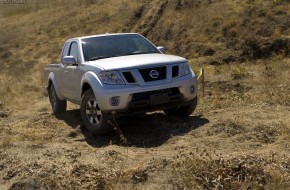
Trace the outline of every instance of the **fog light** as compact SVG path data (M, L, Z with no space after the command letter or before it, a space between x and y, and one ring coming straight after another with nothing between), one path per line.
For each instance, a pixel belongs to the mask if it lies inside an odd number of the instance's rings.
M190 86L190 94L194 94L195 92L195 87L194 86Z
M110 101L109 101L112 106L118 106L120 101L120 97L114 97L110 98Z

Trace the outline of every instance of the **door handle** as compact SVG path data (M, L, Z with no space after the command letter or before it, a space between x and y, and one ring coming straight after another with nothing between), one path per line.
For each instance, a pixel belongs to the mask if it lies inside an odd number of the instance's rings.
M65 74L69 73L67 72L69 71L64 71Z

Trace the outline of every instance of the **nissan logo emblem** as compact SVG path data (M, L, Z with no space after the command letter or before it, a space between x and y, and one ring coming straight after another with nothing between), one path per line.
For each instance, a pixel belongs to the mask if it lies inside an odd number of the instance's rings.
M150 77L154 79L158 78L159 74L159 72L155 70L151 70L149 74Z

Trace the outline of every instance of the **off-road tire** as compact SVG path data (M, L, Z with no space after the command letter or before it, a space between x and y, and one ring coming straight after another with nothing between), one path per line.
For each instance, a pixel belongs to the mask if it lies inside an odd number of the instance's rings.
M85 92L84 93L82 97L81 108L81 116L84 124L87 129L91 132L96 135L101 135L109 132L113 130L113 126L111 122L109 121L112 121L112 114L108 113L104 113L99 107L92 89L90 89Z
M57 115L66 111L67 106L67 102L68 101L59 99L57 95L53 84L51 84L49 88L49 99L51 104L52 110L54 115Z
M167 116L172 116L187 117L191 115L195 110L197 105L197 100L198 100L196 96L191 102L189 105L180 107L178 108L165 109L164 111Z

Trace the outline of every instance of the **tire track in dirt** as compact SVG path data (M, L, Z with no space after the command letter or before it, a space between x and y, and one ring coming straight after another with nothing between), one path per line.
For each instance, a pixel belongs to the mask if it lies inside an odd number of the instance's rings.
M145 4L138 9L132 17L124 28L123 31L128 31L141 33L142 35L147 36L151 29L152 30L158 22L164 13L169 1L160 1L156 1L146 2Z

